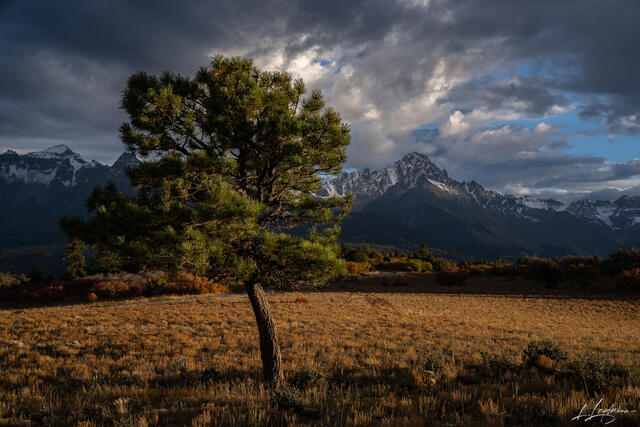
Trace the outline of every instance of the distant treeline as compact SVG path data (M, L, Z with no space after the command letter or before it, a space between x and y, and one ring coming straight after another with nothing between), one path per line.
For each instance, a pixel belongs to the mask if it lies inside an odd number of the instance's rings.
M443 285L461 285L470 276L499 276L522 277L540 281L550 288L556 288L561 282L570 281L588 288L597 277L610 277L621 291L640 291L640 249L619 249L604 259L597 256L570 256L559 258L547 258L524 256L516 260L500 259L492 261L457 262L434 256L426 245L422 245L415 253L404 253L397 251L379 251L366 246L352 246L342 243L340 247L340 254L346 262L348 275L352 277L377 271L420 273L435 273L437 281ZM36 266L29 275L17 275L0 272L0 301L22 303L48 303L71 299L89 301L129 298L167 294L185 294L222 293L241 288L242 283L235 278L215 279L184 273L176 275L163 272L143 272L136 274L121 272L112 272L93 274L68 280L55 280L51 275L47 276Z
M493 261L479 260L471 262L467 261L457 262L433 256L425 244L416 253L404 253L397 251L378 251L367 246L354 247L343 244L341 250L350 274L355 275L370 271L434 272L439 274L440 282L452 283L464 281L465 277L472 275L525 277L541 281L551 288L564 281L574 281L585 287L589 286L594 278L598 276L615 277L618 287L624 290L640 291L640 250L635 248L627 249L619 249L603 259L598 256L573 256L544 258L533 256L524 256L514 260L502 258Z

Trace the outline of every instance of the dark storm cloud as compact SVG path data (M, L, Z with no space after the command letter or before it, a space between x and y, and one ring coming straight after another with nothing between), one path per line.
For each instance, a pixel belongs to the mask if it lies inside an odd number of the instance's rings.
M531 82L526 80L494 81L490 78L485 78L478 81L472 81L457 86L450 92L448 97L439 101L442 103L446 102L461 106L464 105L496 110L511 108L516 108L526 116L542 116L556 106L563 106L568 103L563 96L551 93L548 89L541 85L536 81Z
M253 16L243 11L241 2L225 2L218 5L208 2L192 2L189 8L174 2L87 2L81 1L29 2L16 1L3 4L0 14L0 120L0 146L15 146L15 141L25 144L47 145L52 141L66 141L87 156L99 155L101 160L110 160L123 149L117 138L117 126L126 118L118 108L120 95L129 74L142 69L157 73L165 69L190 74L200 65L207 62L210 49L216 45L229 47L248 42L242 34L250 34L249 27L255 24L254 36L260 36L258 21L275 22L267 11L254 9Z
M88 157L114 158L121 149L116 130L125 117L118 108L119 96L128 75L142 69L155 73L166 69L190 75L215 52L249 55L268 65L271 58L280 58L276 66L302 73L310 70L308 64L300 68L295 61L313 54L331 63L323 75L309 74L311 82L327 90L327 97L354 127L354 139L349 152L350 166L380 166L421 145L410 142L410 130L425 124L447 124L450 134L432 148L443 163L456 166L463 178L473 173L480 182L521 182L523 169L528 172L527 186L554 180L573 186L575 179L562 168L596 171L606 166L601 158L574 157L561 154L571 136L486 128L486 123L504 118L540 118L560 108L576 108L584 120L603 120L608 133L640 135L640 50L635 46L640 37L640 3L632 1L567 0L563 1L464 0L320 1L78 1L3 1L0 9L0 146L47 144L51 141L67 141ZM636 169L622 165L611 177L628 175ZM461 111L463 122L454 122L456 111ZM339 72L349 66L353 73Z
M627 180L634 177L640 176L640 160L633 160L623 163L611 164L606 167L601 167L597 169L589 170L573 170L570 174L565 174L561 177L557 178L546 179L539 182L538 185L542 187L555 187L569 183L575 183L584 184L589 183L612 182L623 180Z

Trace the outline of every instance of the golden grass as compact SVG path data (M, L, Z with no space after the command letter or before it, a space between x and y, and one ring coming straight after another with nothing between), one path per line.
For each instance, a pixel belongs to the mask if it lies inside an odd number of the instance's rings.
M594 405L601 396L605 405L640 411L640 385L637 368L640 352L640 302L634 298L609 298L604 295L582 295L580 290L545 290L537 285L505 279L474 278L464 288L445 288L434 283L431 275L407 275L337 284L329 292L272 292L268 295L278 324L287 375L293 390L274 394L262 384L256 325L245 295L225 297L193 296L155 298L132 301L0 310L0 420L11 424L102 425L356 425L503 424L520 425L568 424L584 404ZM555 361L541 356L531 365L521 360L529 342L547 339L568 352L570 361ZM617 422L638 425L640 419L634 415L618 416ZM603 363L603 377L588 374Z

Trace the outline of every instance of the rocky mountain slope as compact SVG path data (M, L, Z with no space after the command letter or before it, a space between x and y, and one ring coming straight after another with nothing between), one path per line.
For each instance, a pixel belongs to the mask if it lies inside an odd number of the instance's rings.
M478 182L459 182L449 177L446 171L439 168L425 155L412 152L386 168L376 171L365 169L350 173L344 173L324 183L318 195L343 194L349 191L354 195L353 213L343 226L343 238L357 242L398 246L409 249L424 241L443 250L465 257L488 257L529 254L550 255L586 254L606 254L619 246L625 246L640 241L640 197L623 197L613 202L584 200L567 205L552 199L539 199L527 196L503 195L497 192L485 190Z
M95 161L87 161L64 145L59 145L44 150L21 155L10 150L0 155L0 225L0 270L27 271L36 263L50 272L60 271L59 259L65 240L57 224L62 215L86 215L84 202L94 187L112 181L125 192L132 192L126 172L127 167L134 166L140 162L131 153L123 153L111 167Z
M583 200L566 205L556 200L509 195L486 190L478 182L457 182L424 155L412 152L386 168L375 171L368 169L342 174L324 183L318 195L344 194L350 190L354 195L353 211L343 225L343 238L347 241L391 246L411 251L424 242L446 254L461 258L493 258L497 256L591 254L605 255L620 246L640 246L640 197L622 197L614 202ZM94 187L113 180L124 192L132 192L125 169L140 163L136 157L126 152L111 166L94 161L87 161L63 144L40 151L22 155L10 150L0 156L0 270L27 271L36 263L52 272L60 271L59 259L65 240L56 224L62 215L85 215L84 202Z

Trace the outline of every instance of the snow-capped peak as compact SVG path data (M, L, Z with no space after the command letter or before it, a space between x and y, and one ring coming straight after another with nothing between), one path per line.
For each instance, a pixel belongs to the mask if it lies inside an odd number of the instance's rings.
M477 207L499 215L513 216L537 222L542 215L567 214L614 229L625 229L640 223L640 196L634 198L625 196L613 202L584 200L566 205L554 199L542 199L529 195L512 195L486 190L476 182L459 182L449 177L446 171L437 167L426 155L415 152L407 154L393 164L382 169L373 171L367 168L350 173L344 173L323 183L319 196L340 195L352 192L354 196L353 209L358 210L385 194L403 194L413 189L419 188L438 195L438 197L457 201L467 208Z
M427 185L434 186L443 191L455 192L450 186L452 181L447 175L446 171L440 169L424 154L413 152L406 155L388 167L375 171L366 168L350 173L344 173L324 183L318 195L325 196L337 194L343 195L350 191L355 194L354 209L362 206L367 202L374 199L393 187L397 187L403 190Z
M32 152L22 155L9 151L0 156L0 179L5 182L10 183L41 184L48 186L53 183L67 187L72 187L76 185L81 171L102 166L98 163L87 162L77 153L71 150L68 146L61 144L38 151ZM86 178L82 178L79 182L85 182Z
M28 153L26 155L30 157L37 158L56 158L75 157L80 158L79 154L73 151L67 146L63 144L59 144L42 150Z
M571 203L567 209L568 212L575 216L579 216L588 220L594 223L598 223L614 229L623 229L640 223L640 196L632 197L625 195L614 201L594 200L581 200Z

